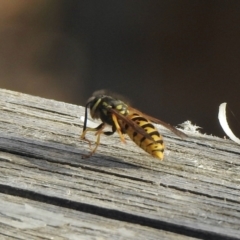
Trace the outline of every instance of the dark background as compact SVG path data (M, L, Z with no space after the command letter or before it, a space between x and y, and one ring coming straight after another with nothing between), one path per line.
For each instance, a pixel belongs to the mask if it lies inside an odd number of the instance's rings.
M119 93L131 99L134 107L174 125L189 120L203 128L202 132L223 137L225 135L220 127L217 116L219 104L226 101L236 117L233 117L229 110L228 114L236 135L240 136L240 103L240 0L199 1L195 0L149 0L123 0L119 1L77 0L14 0L10 1L0 0L0 87L31 94L77 104L83 105L94 90L106 88Z

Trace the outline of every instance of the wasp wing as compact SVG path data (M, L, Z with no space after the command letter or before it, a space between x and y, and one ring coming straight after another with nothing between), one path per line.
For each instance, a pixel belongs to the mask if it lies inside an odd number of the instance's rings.
M117 110L112 108L108 108L107 110L113 114L115 114L117 118L122 120L125 123L134 129L134 131L135 131L143 136L148 139L153 140L154 140L146 131L133 121L129 118L121 114Z
M186 134L177 129L171 125L167 123L165 123L165 122L153 117L141 112L138 110L134 108L130 107L128 107L130 112L135 113L136 113L145 117L149 120L154 123L159 124L163 126L168 129L181 138L185 138L188 137Z

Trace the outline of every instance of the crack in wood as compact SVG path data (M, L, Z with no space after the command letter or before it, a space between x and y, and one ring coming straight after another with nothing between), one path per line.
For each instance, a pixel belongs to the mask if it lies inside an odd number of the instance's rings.
M6 194L20 197L25 198L32 200L62 207L86 213L93 214L104 217L109 218L116 220L137 224L171 232L201 239L212 240L218 239L219 240L236 240L239 238L230 237L219 234L215 232L198 230L190 227L179 225L169 222L165 222L160 220L152 219L146 217L138 216L134 214L128 213L114 209L109 209L101 207L98 207L95 205L67 200L61 198L44 195L36 192L21 189L10 186L0 184L0 192Z

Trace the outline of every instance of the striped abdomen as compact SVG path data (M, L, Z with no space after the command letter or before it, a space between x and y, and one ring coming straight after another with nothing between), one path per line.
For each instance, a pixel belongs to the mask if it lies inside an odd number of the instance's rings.
M150 121L143 117L138 114L134 113L135 114L129 114L127 117L129 118L137 124L147 132L153 139L153 140L147 138L140 134L135 131L132 127L125 123L124 125L124 129L125 131L134 142L140 147L154 157L163 160L164 154L164 145L162 137L154 126Z

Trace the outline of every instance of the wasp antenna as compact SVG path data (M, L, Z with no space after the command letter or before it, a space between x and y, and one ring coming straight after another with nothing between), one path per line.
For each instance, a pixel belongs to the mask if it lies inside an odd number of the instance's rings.
M83 131L85 131L87 126L87 122L88 108L88 104L89 106L91 102L88 102L85 107L85 119L84 120Z

